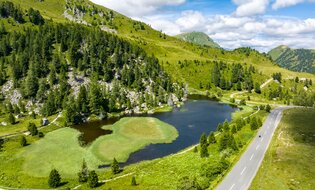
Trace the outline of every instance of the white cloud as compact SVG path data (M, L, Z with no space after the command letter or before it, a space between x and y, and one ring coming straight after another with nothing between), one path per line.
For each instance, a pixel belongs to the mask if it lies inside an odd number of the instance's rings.
M170 35L176 35L184 32L197 31L201 31L206 33L224 48L231 49L247 46L255 48L261 51L267 51L279 45L288 45L294 48L310 48L315 49L315 18L301 19L292 17L270 16L264 16L263 14L271 3L280 8L293 5L302 1L315 2L315 0L232 0L237 6L235 13L224 15L208 15L198 11L188 10L180 12L166 12L161 13L161 7L165 5L179 5L187 0L108 0L101 3L106 6L149 24L154 28L162 31ZM92 0L97 1L101 2L101 0Z
M265 13L267 8L269 4L269 0L233 0L234 3L238 6L234 14L237 16L241 17L248 16L257 15Z
M185 2L187 0L90 0L93 2L97 4L102 5L106 7L114 10L131 17L142 16L150 14L159 9L160 7L168 5L179 5Z
M300 3L307 2L315 2L315 0L277 0L273 3L272 8L276 10L282 8L292 6Z
M180 27L182 31L190 31L195 30L199 31L204 30L205 25L206 23L206 19L203 15L203 14L197 11L185 11L181 13L181 17L176 20L176 24Z
M232 15L220 15L206 16L199 12L191 11L185 11L174 21L172 20L173 16L169 17L165 16L159 16L149 17L144 21L151 24L153 28L166 32L167 34L174 35L184 32L195 31L201 31L206 33L223 47L223 48L232 49L245 46L253 47L261 51L267 51L279 45L288 45L294 48L311 48L315 49L315 19L310 18L308 19L301 19L286 17L272 17L268 16L248 17L239 17Z

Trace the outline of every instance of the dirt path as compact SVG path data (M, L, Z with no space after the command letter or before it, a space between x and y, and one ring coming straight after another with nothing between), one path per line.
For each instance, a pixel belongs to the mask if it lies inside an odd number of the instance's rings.
M260 86L261 90L263 88L271 82L273 81L273 78L271 78L269 79Z
M111 179L99 181L99 183L105 183L116 180L122 178L129 176L135 173L133 172L129 173L128 173L124 175L116 177ZM83 185L79 185L73 188L72 189L74 190L79 188Z
M0 136L0 138L1 138L5 139L10 138L21 135L22 134L28 132L28 130L26 130L24 131L18 132L9 134L2 136ZM57 117L51 122L47 125L45 126L38 127L38 129L42 129L43 128L52 125L50 124L54 124L59 127L61 126L57 123L56 124L57 119L61 116L62 112L61 112L59 113L58 113Z

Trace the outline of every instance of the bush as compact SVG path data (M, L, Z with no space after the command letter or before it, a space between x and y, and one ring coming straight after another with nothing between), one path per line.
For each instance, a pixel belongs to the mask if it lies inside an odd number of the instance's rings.
M269 114L271 110L271 106L268 104L265 108L266 112L269 112Z
M27 142L25 137L23 136L22 135L20 142L21 146L23 147L27 145Z
M189 177L185 176L181 178L178 182L177 189L180 190L201 190L201 188L196 179L195 177L193 180L189 179Z
M38 135L41 139L42 138L44 137L44 133L43 132L39 132Z
M209 162L207 163L202 166L201 171L201 175L206 177L211 181L215 179L218 175L222 174L229 166L229 162L227 160L223 159L219 160L221 161Z

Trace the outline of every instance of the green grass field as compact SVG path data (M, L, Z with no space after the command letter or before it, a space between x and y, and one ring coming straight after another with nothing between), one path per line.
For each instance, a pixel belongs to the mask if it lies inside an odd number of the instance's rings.
M177 131L174 127L154 118L142 118L138 117L134 118L124 118L111 126L105 126L113 130L113 134L100 137L89 147L81 147L78 140L80 133L76 130L71 128L51 129L46 128L41 130L46 134L44 138L33 137L29 136L27 138L29 145L25 147L21 147L19 143L20 137L16 137L7 141L4 145L3 151L0 155L0 159L4 160L0 166L0 184L17 187L46 187L46 181L43 186L39 186L34 179L46 179L50 171L54 168L58 170L64 179L68 179L71 181L76 180L77 174L80 170L82 165L83 159L87 162L89 169L97 170L98 166L104 164L110 164L115 156L120 161L126 161L130 154L152 143L169 143L176 139L178 135Z
M100 137L93 142L90 148L92 152L100 158L100 159L108 164L115 158L121 162L125 162L128 158L131 153L136 151L150 144L165 143L170 143L178 137L178 132L174 127L155 118L145 117L127 117L123 118L111 126L105 126L104 128L113 130L113 134Z
M283 190L294 189L309 190L314 189L315 183L315 164L314 160L315 154L315 119L315 109L308 109L304 108L302 109L292 109L284 111L284 114L281 122L275 133L270 146L267 152L260 168L250 188L252 190L269 190L272 186L272 189Z
M96 169L98 165L103 163L98 159L87 149L80 146L78 141L78 137L80 134L77 130L69 128L63 128L58 130L48 133L45 138L34 143L24 149L17 155L16 159L23 158L24 162L23 166L23 170L29 175L37 177L44 177L48 176L50 171L54 168L58 169L61 174L66 177L71 177L75 176L80 169L84 158L90 168Z

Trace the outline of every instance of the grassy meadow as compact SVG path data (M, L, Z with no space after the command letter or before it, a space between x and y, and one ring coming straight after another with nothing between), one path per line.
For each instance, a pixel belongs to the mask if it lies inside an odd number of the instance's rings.
M104 129L108 129L113 130L113 133L110 135L101 136L93 142L90 148L93 153L98 156L101 160L107 164L111 163L114 157L120 162L124 162L128 159L130 154L150 144L165 143L170 143L178 137L178 132L174 127L155 118L147 117L124 117L114 124L109 126L105 126Z
M314 189L315 183L314 177L315 175L315 164L314 160L315 154L315 127L314 123L315 113L315 109L297 108L293 109L285 110L282 120L276 131L260 168L250 187L251 190L267 190L271 188L279 190L289 190L287 189L295 190L299 189L304 190L309 190Z
M39 131L45 132L45 137L41 138L37 137L27 136L28 147L21 147L20 142L20 136L12 138L4 143L3 149L0 155L0 159L4 161L0 165L0 184L4 186L23 187L31 187L46 188L47 184L47 177L52 169L57 169L60 173L63 179L67 180L70 185L76 182L77 174L80 170L84 159L90 169L98 170L98 165L110 164L115 156L118 161L126 161L131 153L136 151L147 145L154 143L169 143L176 139L178 135L177 130L172 126L154 118L127 117L122 119L113 125L104 127L113 130L113 134L100 137L87 147L81 146L78 139L81 134L77 130L70 128L64 128L58 129L54 124Z

